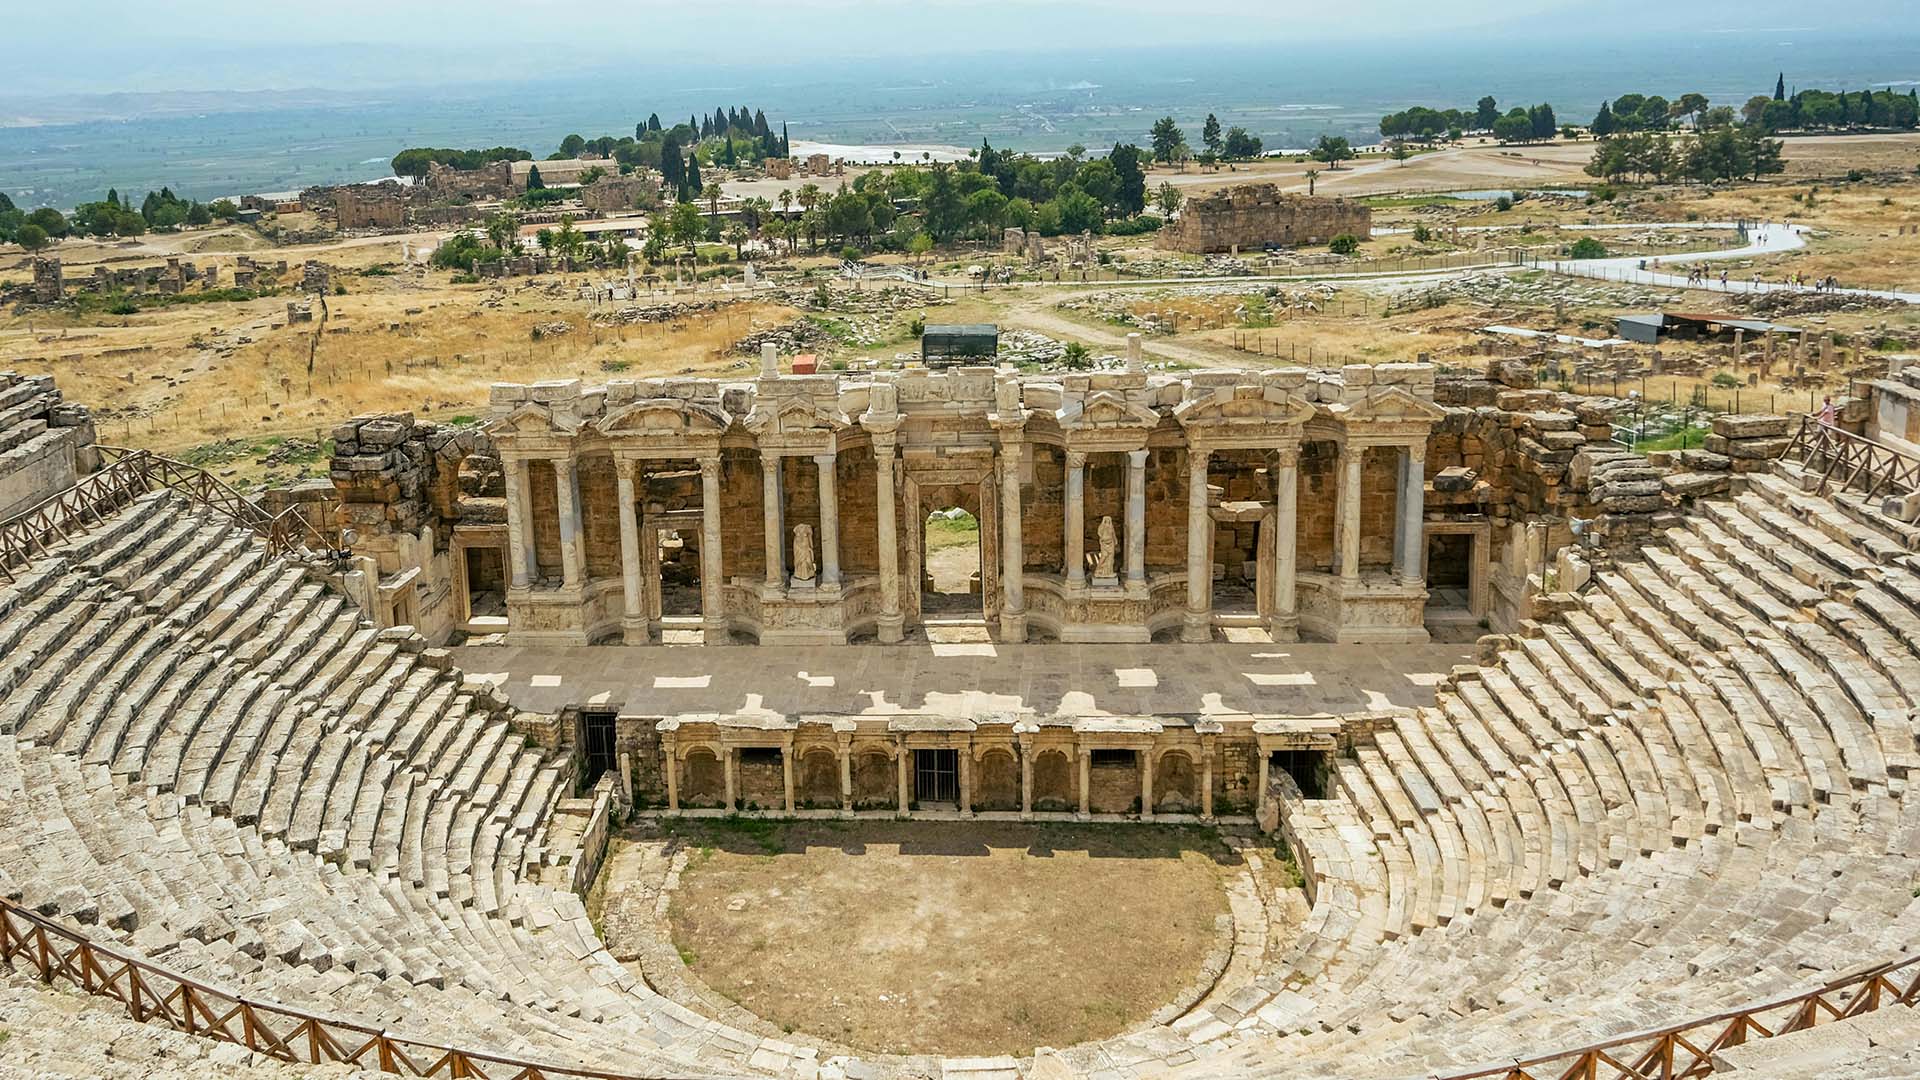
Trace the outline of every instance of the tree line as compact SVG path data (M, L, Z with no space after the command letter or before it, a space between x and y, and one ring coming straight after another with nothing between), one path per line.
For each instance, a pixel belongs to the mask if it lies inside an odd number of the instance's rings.
M1202 150L1196 155L1188 144L1185 134L1171 115L1165 116L1154 122L1149 131L1149 143L1153 160L1165 164L1183 164L1192 159L1208 169L1224 162L1249 160L1261 156L1264 151L1262 140L1239 126L1223 129L1216 115L1209 113L1202 124Z
M79 204L69 216L46 206L29 212L21 211L4 193L0 193L0 242L14 242L33 252L69 236L134 237L150 231L173 232L184 226L210 225L215 219L231 220L238 215L238 207L230 200L222 199L209 203L180 199L165 185L158 191L149 191L137 209L111 187L102 200Z
M1612 181L1627 179L1660 181L1685 179L1703 182L1737 179L1757 180L1760 176L1784 172L1783 144L1758 124L1726 124L1706 127L1689 136L1676 137L1666 132L1635 132L1612 135L1601 139L1585 171L1590 175Z

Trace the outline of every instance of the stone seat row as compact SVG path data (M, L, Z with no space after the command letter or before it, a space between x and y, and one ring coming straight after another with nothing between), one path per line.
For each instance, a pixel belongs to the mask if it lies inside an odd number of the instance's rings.
M1435 707L1393 715L1390 727L1334 766L1332 801L1290 799L1285 817L1324 837L1311 860L1319 889L1339 901L1265 982L1271 998L1236 1000L1234 1014L1181 1025L1250 1070L1287 1073L1317 1061L1355 1075L1396 1075L1567 1042L1798 988L1811 970L1836 970L1911 947L1919 922L1905 861L1920 842L1920 812L1901 796L1914 752L1916 590L1900 543L1770 477L1748 494L1708 507L1642 559L1601 572L1577 606L1520 638L1490 666L1459 671L1439 688ZM1408 1047L1356 1070L1355 1040ZM1341 942L1331 954L1322 933L1337 921ZM1533 1047L1513 1047L1514 1030L1534 1031Z
M553 803L568 792L570 770L509 731L501 708L395 632L375 632L292 568L266 558L244 533L192 517L165 496L149 498L38 565L0 596L0 636L29 644L32 660L15 670L10 649L0 753L0 793L23 827L0 830L0 886L43 912L62 914L191 974L256 992L267 987L298 1006L333 1011L340 974L388 1001L383 1012L404 1030L551 1060L646 1061L675 1074L744 1065L761 1040L734 1038L650 995L598 946L577 897L524 882Z

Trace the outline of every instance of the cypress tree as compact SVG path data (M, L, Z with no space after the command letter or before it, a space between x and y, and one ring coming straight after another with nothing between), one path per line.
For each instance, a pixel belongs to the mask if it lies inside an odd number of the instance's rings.
M787 124L783 121L780 155L786 157L791 157L791 146L787 128Z
M1785 100L1786 96L1783 70L1777 77L1776 86L1774 93L1774 100L1779 101Z
M527 190L533 190L544 189L546 186L536 165L530 167L527 182Z
M701 191L703 186L700 175L697 154L689 157L687 164L685 187L692 193L697 194Z
M650 114L647 123L647 128L649 131L658 132L662 130L662 125L657 112Z
M764 140L770 133L768 125L763 111L756 110L753 117L753 128L756 135Z

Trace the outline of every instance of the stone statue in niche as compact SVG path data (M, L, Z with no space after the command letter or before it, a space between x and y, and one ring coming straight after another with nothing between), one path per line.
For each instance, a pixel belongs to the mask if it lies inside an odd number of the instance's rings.
M811 525L802 523L793 528L793 585L798 586L813 586L817 573L817 567L813 541L813 530Z
M1112 583L1116 578L1117 537L1112 517L1107 515L1101 517L1097 530L1097 549L1094 557L1093 576L1096 583Z

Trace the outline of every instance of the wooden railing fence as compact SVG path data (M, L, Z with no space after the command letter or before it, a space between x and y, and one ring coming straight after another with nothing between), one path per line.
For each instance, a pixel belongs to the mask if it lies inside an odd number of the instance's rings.
M1884 491L1897 494L1920 493L1920 457L1820 421L1817 416L1803 416L1799 429L1780 454L1778 459L1796 462L1820 474L1817 493L1824 494L1836 485L1842 490L1853 488L1860 490L1869 498Z
M134 1021L161 1023L176 1030L232 1043L289 1063L339 1063L411 1077L478 1078L482 1080L664 1080L661 1076L613 1073L577 1066L538 1063L485 1052L461 1049L208 986L91 939L12 902L0 898L0 962L17 970L23 966L46 984L61 982L123 1004ZM1895 1005L1912 1007L1920 998L1920 954L1875 965L1798 994L1584 1046L1444 1075L1443 1080L1684 1080L1710 1075L1715 1052L1755 1040L1802 1030Z
M166 487L187 497L194 505L206 507L259 534L275 555L288 553L301 543L323 550L329 542L294 506L272 515L207 470L145 451L100 445L103 467L74 485L22 513L0 523L0 581L11 582L17 569L147 492Z

